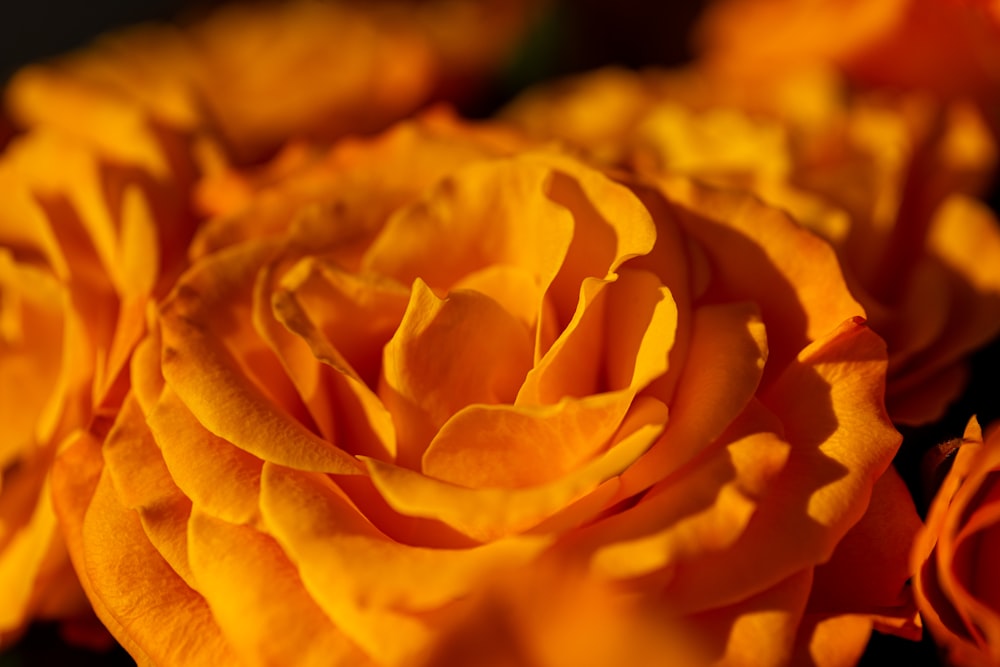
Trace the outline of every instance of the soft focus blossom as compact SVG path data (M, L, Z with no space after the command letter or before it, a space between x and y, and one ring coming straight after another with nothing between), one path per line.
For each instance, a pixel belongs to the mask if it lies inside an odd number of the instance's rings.
M959 667L983 667L1000 663L1000 591L996 569L1000 548L1000 434L994 426L987 429L985 437L974 417L970 422L954 456L951 467L932 504L925 528L921 532L913 550L914 589L924 622L946 655L949 664Z
M508 630L526 650L545 651L546 639L524 629L538 613L524 596L538 566L578 574L610 603L579 623L624 630L617 612L665 619L665 636L638 622L633 640L660 652L670 636L722 665L853 664L874 628L912 634L906 547L918 523L909 495L889 465L900 440L883 409L886 351L845 284L832 248L779 211L745 195L678 179L602 171L495 126L472 126L437 111L369 140L345 140L326 152L292 148L269 170L219 172L200 192L219 214L200 229L190 251L192 263L161 306L131 365L132 390L105 440L82 432L55 462L53 490L74 563L98 616L139 662L161 664L443 664L462 651L461 636L477 636L487 645ZM598 655L620 638L574 636ZM577 590L543 577L542 593Z
M184 203L193 174L189 163L171 161L176 157L151 131L146 142L170 168L168 176L159 177L138 166L105 160L87 147L55 133L40 130L12 140L0 159L0 423L4 424L0 458L0 642L5 645L32 617L70 617L83 614L88 607L69 564L49 495L49 467L63 441L81 429L99 429L111 421L127 390L127 368L131 350L144 333L147 302L176 278L194 223Z
M889 353L888 407L895 422L925 423L938 419L963 388L967 373L965 358L1000 332L1000 229L993 214L976 198L988 182L996 160L996 148L975 107L958 102L943 105L924 96L847 95L837 77L824 69L805 71L783 80L734 82L697 67L685 70L633 72L611 69L541 86L513 103L504 116L539 138L556 138L606 163L656 173L680 173L723 186L747 190L791 213L797 221L826 238L836 248L853 295L865 306L871 326L887 341Z
M51 126L72 134L83 134L117 156L134 152L129 142L105 140L124 136L151 117L161 124L184 132L207 131L224 143L227 152L240 162L259 160L291 138L332 139L348 134L378 131L435 98L469 96L502 66L508 53L529 22L537 2L449 0L374 3L298 0L282 3L231 4L186 27L149 25L107 35L86 49L48 63L25 67L11 80L5 97L13 119L22 127Z
M710 5L699 27L697 40L705 63L733 77L780 77L805 64L820 62L835 65L861 85L926 90L942 98L974 98L986 108L995 129L1000 121L1000 7L994 0L881 0L875 3L862 0L718 0Z

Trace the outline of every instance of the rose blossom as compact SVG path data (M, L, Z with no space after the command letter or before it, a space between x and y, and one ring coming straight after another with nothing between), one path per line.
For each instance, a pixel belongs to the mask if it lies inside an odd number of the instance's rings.
M969 423L946 476L932 503L925 528L920 532L912 553L915 595L924 621L952 665L964 667L993 665L1000 661L1000 597L995 570L1000 532L997 516L998 474L1000 467L1000 439L996 428L991 426L984 434L974 417Z
M50 499L49 467L62 443L78 430L109 425L127 390L127 368L131 350L144 332L147 302L175 279L194 223L180 193L192 178L191 165L172 161L175 157L151 130L144 138L150 155L157 155L164 174L153 173L140 166L113 161L58 133L38 130L11 140L0 159L0 416L5 429L0 449L0 591L0 644L7 645L33 617L58 618L83 615L88 607L69 563Z
M130 142L104 141L107 136L119 138L151 117L162 125L187 133L208 132L225 146L226 154L240 162L259 161L292 137L330 140L351 133L374 132L407 115L433 99L470 97L490 78L530 20L533 4L526 1L455 1L358 3L299 0L281 3L232 4L186 26L144 25L103 36L87 49L20 70L9 84L5 101L14 120L23 127L44 125L97 142L108 153L133 157Z
M61 453L54 470L54 494L75 566L99 617L138 661L160 664L412 664L454 654L450 642L469 630L492 635L490 579L510 575L513 587L530 584L516 573L544 562L581 575L615 598L673 620L725 664L781 664L791 659L846 665L860 655L872 627L906 631L906 551L917 520L908 495L889 465L900 440L883 409L885 350L844 283L832 248L782 213L746 196L679 180L604 172L495 127L465 125L440 112L397 126L376 139L343 141L328 152L258 173L192 243L192 264L159 309L153 329L132 358L132 392L105 440L85 432Z
M851 0L717 0L709 5L695 35L705 65L735 79L780 77L805 65L819 63L834 65L860 85L923 90L943 99L958 98L977 100L985 110L995 132L1000 120L1000 11L992 0L883 0L877 3Z
M506 110L505 117L540 138L557 138L604 162L642 170L685 174L711 183L748 190L792 213L797 221L828 239L837 251L853 294L865 306L871 326L887 341L889 353L888 408L896 423L927 423L940 417L966 384L968 354L1000 333L1000 227L989 209L976 198L988 182L996 159L996 147L975 109L959 102L943 105L923 96L847 95L839 79L823 69L800 73L792 78L737 83L695 66L686 70L633 72L609 69L542 86L523 95Z

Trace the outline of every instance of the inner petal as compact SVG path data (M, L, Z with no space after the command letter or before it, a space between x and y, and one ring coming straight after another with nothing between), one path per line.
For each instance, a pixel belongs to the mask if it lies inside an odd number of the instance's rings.
M385 347L382 380L378 393L396 420L401 460L415 462L430 440L429 436L459 410L472 403L491 404L512 402L531 364L533 344L529 331L490 297L474 291L455 291L440 300L422 280L416 279L409 305L396 333Z
M649 448L662 431L667 418L665 405L654 399L646 399L637 404L624 422L611 447L583 465L548 483L520 488L467 488L432 478L422 473L370 459L364 459L371 479L390 506L401 514L438 520L478 541L489 541L524 531L537 525L595 491L605 482L619 475Z
M382 349L392 336L404 314L409 297L406 287L394 281L373 276L352 274L323 259L307 258L281 278L281 288L293 296L308 317L369 387L376 387L382 360Z
M521 158L475 164L455 172L414 205L401 209L387 223L366 254L360 269L391 277L404 284L410 284L419 277L432 287L450 289L464 277L485 267L499 264L520 266L538 277L539 284L547 288L558 271L573 236L573 219L567 210L550 199L546 192L552 169ZM441 247L441 239L447 239L447 249Z
M625 391L586 397L582 399L566 399L555 405L531 407L473 405L458 413L442 427L423 455L423 472L433 477L471 488L490 487L520 487L544 483L557 478L578 467L608 446L633 401L631 393Z

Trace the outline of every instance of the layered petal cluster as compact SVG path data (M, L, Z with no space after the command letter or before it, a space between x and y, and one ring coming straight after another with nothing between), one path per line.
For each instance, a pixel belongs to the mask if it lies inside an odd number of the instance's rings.
M497 127L465 124L436 111L369 139L344 141L327 150L284 153L269 169L226 173L202 192L218 211L191 243L191 265L160 306L131 363L131 390L106 438L82 431L55 461L53 489L74 564L99 617L141 664L435 665L469 653L469 636L523 650L543 665L553 644L529 621L545 608L570 610L576 597L609 601L579 625L613 629L592 655L627 641L619 613L663 620L663 635L637 622L634 641L668 661L682 649L720 664L853 664L873 627L907 632L907 547L918 522L907 492L889 465L900 440L884 409L886 345L865 323L865 311L847 288L833 248L780 211L746 195L677 178L599 169ZM552 606L534 607L531 581Z
M162 124L185 132L208 131L223 142L227 154L241 162L259 160L295 136L327 141L347 134L378 131L433 99L467 97L502 65L503 59L530 22L536 2L455 1L361 3L345 1L297 0L285 3L235 3L185 27L150 25L106 35L87 49L44 64L33 65L20 70L9 84L5 101L14 120L22 127L50 126L95 140L114 155L134 153L130 143L106 140L135 131L149 115Z
M927 626L947 656L948 664L964 667L994 665L1000 661L1000 593L995 568L1000 547L1000 522L998 516L1000 493L1000 441L996 427L989 427L985 435L974 417L957 447L951 467L930 509L926 526L920 533L913 550L914 589L921 614Z
M796 221L824 237L835 247L853 296L866 308L871 326L887 341L889 353L888 408L896 423L920 424L937 420L966 384L968 354L1000 333L1000 229L993 213L978 199L996 162L996 146L975 107L961 102L943 104L921 95L848 94L836 74L817 68L784 79L733 81L701 67L685 70L633 72L607 69L529 91L506 110L505 117L537 137L556 138L603 162L645 172L683 174L720 186L747 190L792 214Z
M532 3L380 3L377 7L305 0L278 5L230 6L186 27L148 26L104 37L89 49L19 71L4 91L6 112L0 115L0 418L4 424L0 456L0 644L5 646L33 619L84 614L88 607L68 561L50 499L49 467L66 440L86 436L102 440L130 387L128 364L135 345L145 332L147 311L168 292L184 265L194 231L205 211L240 201L223 187L228 165L263 158L292 136L328 140L345 134L376 131L436 96L462 97L493 70L529 20ZM201 198L193 185L203 177L212 185Z
M1000 10L994 0L886 0L878 3L853 0L721 0L711 3L699 27L698 41L708 65L738 77L780 76L807 63L832 63L862 85L928 90L943 98L973 98L986 106L995 124L1000 107Z
M66 555L50 496L49 468L63 442L81 429L100 432L109 426L127 390L128 364L131 351L145 331L147 303L157 294L165 292L179 272L195 221L184 202L193 174L191 164L173 160L180 155L151 131L144 138L166 172L158 174L138 165L109 160L84 145L56 132L39 130L12 140L0 159L0 418L3 428L0 447L0 645L6 645L31 618L84 615L88 607Z

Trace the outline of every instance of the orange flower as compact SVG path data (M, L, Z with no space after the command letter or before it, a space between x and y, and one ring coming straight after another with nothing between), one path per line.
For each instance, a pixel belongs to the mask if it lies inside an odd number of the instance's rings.
M240 163L261 159L293 137L329 140L348 134L378 131L441 94L462 97L477 79L486 79L499 65L532 16L533 2L459 1L355 3L301 0L283 3L233 4L187 27L143 26L103 37L90 48L47 64L27 67L14 76L6 96L13 118L23 126L48 125L98 141L105 150L130 152L130 143L104 140L129 133L145 117L152 116L158 123L183 131L211 131Z
M349 133L374 131L421 105L433 94L463 95L473 78L495 67L528 19L530 3L383 3L376 9L344 4L301 1L282 5L230 7L184 29L148 26L103 38L94 48L18 72L5 93L9 114L0 115L0 369L0 417L6 427L0 453L0 642L5 646L32 618L77 615L87 606L68 561L49 496L49 466L66 438L103 437L129 389L128 366L132 349L145 332L147 307L163 296L181 270L197 218L191 208L196 171L262 157L293 135L327 139Z
M57 134L39 130L11 141L0 160L0 418L5 428L0 448L0 591L0 644L6 645L32 617L63 617L83 614L88 607L66 555L49 494L49 468L62 442L80 429L99 429L113 417L127 389L127 366L131 350L144 332L147 300L177 275L182 253L193 230L193 220L179 193L191 168L178 163L170 178L161 179L143 169L98 157L89 148ZM146 144L157 144L151 133Z
M723 186L745 189L792 213L797 221L826 238L836 248L853 294L866 309L871 325L887 341L889 353L888 408L896 423L926 423L939 418L964 387L967 371L964 358L1000 332L1000 231L993 215L975 196L989 179L997 151L975 109L957 102L943 107L924 97L872 95L848 98L836 77L825 71L802 72L787 79L737 83L697 68L673 72L605 70L529 92L506 111L506 117L536 136L559 138L602 161L641 170L681 173Z
M985 437L974 417L969 423L951 467L932 504L925 529L919 535L912 553L915 595L924 621L938 643L946 653L949 664L962 667L996 665L1000 660L1000 596L995 569L1000 533L997 517L998 475L1000 468L1000 438L995 427L988 429Z
M203 227L192 245L192 266L178 281L132 361L132 392L105 440L82 432L54 467L54 495L77 571L100 618L139 662L161 664L417 664L449 655L454 632L494 633L488 582L500 572L513 572L511 586L531 585L517 570L546 563L584 576L627 608L650 610L696 631L724 664L783 664L792 658L844 665L861 653L871 628L906 625L906 554L918 519L889 462L900 442L883 409L885 350L845 286L832 248L781 213L746 196L672 179L607 174L496 128L464 125L438 112L395 128L375 139L346 141L312 159L292 159L236 189L246 199ZM526 614L515 596L511 614Z
M883 0L875 3L862 0L720 0L709 6L699 28L699 40L705 64L735 77L772 77L816 62L833 64L860 84L925 90L944 98L974 98L987 106L991 122L997 122L1000 106L1000 6L992 0Z

